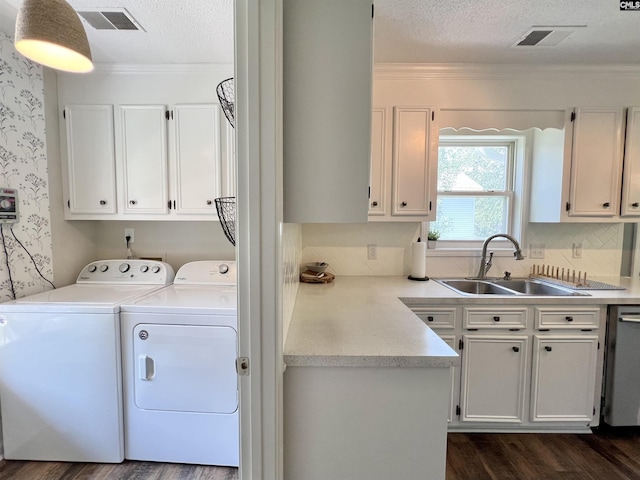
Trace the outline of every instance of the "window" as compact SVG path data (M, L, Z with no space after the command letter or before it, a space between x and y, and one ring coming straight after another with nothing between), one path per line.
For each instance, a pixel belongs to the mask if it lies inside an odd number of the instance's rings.
M499 233L507 233L519 238L520 234L517 227L520 223L518 212L513 211L520 205L517 189L520 184L516 178L516 173L522 169L518 167L518 159L522 158L524 147L524 137L499 135L441 135L439 144L437 190L437 220L429 225L429 229L439 231L442 248L475 248L489 236Z

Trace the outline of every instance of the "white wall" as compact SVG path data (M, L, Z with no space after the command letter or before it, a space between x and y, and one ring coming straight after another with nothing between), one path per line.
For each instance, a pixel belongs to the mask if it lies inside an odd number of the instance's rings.
M377 65L374 77L374 105L391 107L395 105L426 105L441 109L565 109L580 106L627 106L640 105L640 67L584 67L558 66L554 67L447 65L423 65L407 66ZM408 275L410 263L410 243L419 237L419 224L390 223L357 225L303 225L303 248L301 264L311 261L322 260L330 263L330 271L339 275ZM494 258L492 273L498 275L507 269L514 275L527 275L533 263L542 263L589 272L589 275L619 275L622 266L624 231L623 224L528 224L523 245L526 251L531 243L544 243L546 251L544 260L514 261L510 256ZM467 256L428 252L426 274L434 277L474 275L478 270L479 254ZM571 253L572 243L583 244L582 259L573 259ZM377 244L377 260L367 260L367 244Z

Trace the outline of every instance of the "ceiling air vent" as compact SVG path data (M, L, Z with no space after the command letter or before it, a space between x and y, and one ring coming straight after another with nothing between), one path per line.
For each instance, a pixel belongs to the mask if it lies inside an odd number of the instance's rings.
M552 47L556 46L562 41L567 38L578 29L587 27L583 25L578 26L541 26L533 27L530 29L521 37L518 40L512 47L529 47L533 46L540 47Z
M97 30L144 30L136 20L131 15L125 8L101 8L93 10L80 10L76 12L88 23Z

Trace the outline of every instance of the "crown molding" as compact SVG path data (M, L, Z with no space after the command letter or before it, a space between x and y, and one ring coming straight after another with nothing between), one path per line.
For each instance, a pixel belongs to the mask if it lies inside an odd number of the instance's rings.
M625 76L640 80L640 65L569 65L491 64L401 64L374 64L374 79L396 79L413 80L436 79L466 79L470 80L487 79L512 79L516 78L561 79L574 78L578 75L584 75L604 77L616 77Z
M94 73L125 74L170 74L199 73L234 75L234 66L231 64L124 64L96 63Z

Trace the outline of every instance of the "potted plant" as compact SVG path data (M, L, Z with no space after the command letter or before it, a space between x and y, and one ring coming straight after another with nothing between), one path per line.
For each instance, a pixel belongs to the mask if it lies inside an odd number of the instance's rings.
M436 247L436 243L440 236L440 232L434 230L428 232L428 240L427 245L429 249L435 249Z

